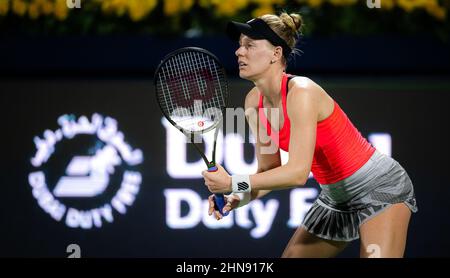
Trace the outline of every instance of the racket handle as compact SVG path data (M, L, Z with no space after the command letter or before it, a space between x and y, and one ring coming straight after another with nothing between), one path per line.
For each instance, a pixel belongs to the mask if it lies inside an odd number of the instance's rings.
M216 172L218 169L217 165L216 167L215 164L210 164L208 170L208 172Z
M223 213L223 209L225 205L225 199L223 194L214 194L215 209L219 211L219 212L222 216L226 216L230 213L229 212ZM210 163L209 165L208 172L216 172L218 169L216 165L215 167L215 163Z
M222 194L215 194L214 199L215 203L215 207L219 212L222 216L227 216L229 213L229 211L228 211L224 213L223 211L224 205L225 207L225 202L224 195Z

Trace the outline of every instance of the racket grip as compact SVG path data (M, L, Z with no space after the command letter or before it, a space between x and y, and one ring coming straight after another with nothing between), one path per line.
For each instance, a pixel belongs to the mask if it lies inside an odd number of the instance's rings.
M209 169L208 167L208 172L216 172L218 169L217 165L216 167L215 164L210 164Z
M214 199L215 205L215 209L219 211L219 212L222 216L226 216L230 213L229 212L223 213L223 209L225 205L225 199L223 194L215 194ZM208 172L215 172L218 170L217 165L216 167L214 163L210 163L209 165Z
M224 195L222 194L215 194L214 199L215 203L215 207L219 212L222 216L227 216L229 213L229 211L228 211L224 213L223 211L224 205L225 207L225 202Z

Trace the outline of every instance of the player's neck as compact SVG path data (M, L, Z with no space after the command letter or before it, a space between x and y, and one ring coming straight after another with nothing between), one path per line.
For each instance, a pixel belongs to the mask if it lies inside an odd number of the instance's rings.
M266 102L272 106L276 106L279 102L281 98L281 94L280 89L283 76L283 72L278 70L276 71L272 71L268 72L262 77L255 81L254 82L255 85L264 96Z

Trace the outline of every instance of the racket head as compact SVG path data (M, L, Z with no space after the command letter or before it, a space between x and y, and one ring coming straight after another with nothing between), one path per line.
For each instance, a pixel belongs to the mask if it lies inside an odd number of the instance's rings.
M216 56L210 52L204 49L196 47L185 47L174 51L168 54L157 67L154 78L154 83L156 90L156 96L158 104L162 112L169 122L185 134L201 134L216 128L223 119L226 107L228 103L228 86L225 71L222 64Z

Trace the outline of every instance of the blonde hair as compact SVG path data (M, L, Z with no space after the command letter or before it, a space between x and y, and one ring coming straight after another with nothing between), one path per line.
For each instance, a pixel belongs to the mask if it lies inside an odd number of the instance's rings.
M283 11L279 16L271 14L262 15L259 18L265 21L274 32L287 43L288 46L295 51L295 47L298 39L301 34L301 30L303 25L303 21L300 14L293 13L289 14Z

